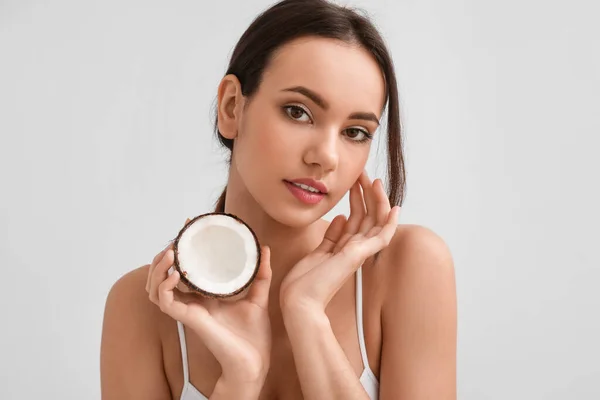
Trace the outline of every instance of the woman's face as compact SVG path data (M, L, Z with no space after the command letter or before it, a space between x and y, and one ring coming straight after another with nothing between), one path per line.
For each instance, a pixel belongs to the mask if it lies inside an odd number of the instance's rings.
M376 133L384 104L384 79L378 64L365 49L336 40L310 37L298 39L280 48L264 72L263 79L257 91L243 111L238 121L238 132L235 142L232 164L247 190L268 215L282 224L295 227L307 225L319 219L335 206L358 178L366 164L372 138ZM294 194L295 189L288 183L303 178L319 181L327 187L327 193L318 201L312 196L307 202Z

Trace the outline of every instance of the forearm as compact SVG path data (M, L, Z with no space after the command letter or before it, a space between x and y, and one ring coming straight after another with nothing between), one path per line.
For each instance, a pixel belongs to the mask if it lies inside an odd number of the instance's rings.
M327 398L340 399L368 400L369 399L332 330L329 320L325 314L320 312L304 312L291 310L284 314L284 321L291 345L295 363L303 394L305 399L322 399L326 392Z

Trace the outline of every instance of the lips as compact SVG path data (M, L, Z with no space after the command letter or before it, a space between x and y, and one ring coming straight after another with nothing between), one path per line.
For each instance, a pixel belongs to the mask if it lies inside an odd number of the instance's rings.
M286 181L289 182L309 186L317 190L323 194L327 194L328 190L327 186L322 182L321 181L317 181L311 178L299 178L301 179L297 179Z
M320 202L326 195L323 193L317 193L309 191L295 185L289 181L284 181L284 182L288 189L295 198L306 204L314 205Z

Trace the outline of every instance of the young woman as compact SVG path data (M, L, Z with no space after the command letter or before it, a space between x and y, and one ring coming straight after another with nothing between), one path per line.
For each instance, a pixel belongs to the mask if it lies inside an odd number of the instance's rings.
M377 399L456 399L456 301L453 262L447 246L439 236L422 226L396 224L404 190L404 172L396 80L390 55L377 31L367 19L350 9L319 0L285 0L261 14L245 32L234 50L227 73L219 84L215 126L220 142L231 150L228 182L215 210L235 214L251 225L263 247L259 274L244 299L234 301L209 300L184 289L177 272L167 273L174 260L172 245L157 254L151 263L130 272L116 282L107 298L101 346L102 399ZM387 134L389 193L385 193L381 179L371 180L364 171L373 136ZM337 216L331 223L321 218L349 191L351 216ZM387 106L387 133L377 129Z

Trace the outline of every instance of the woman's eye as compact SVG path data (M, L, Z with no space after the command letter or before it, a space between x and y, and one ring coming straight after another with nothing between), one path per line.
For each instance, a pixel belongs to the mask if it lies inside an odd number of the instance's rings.
M284 109L287 115L291 118L297 121L305 122L310 121L310 116L309 118L308 114L302 107L296 106L290 105L292 106L285 106ZM304 114L306 117L305 119L301 119L301 118Z
M371 134L362 129L356 128L349 128L347 129L346 130L346 135L351 139L354 141L361 142L369 140L373 137L372 136Z

